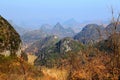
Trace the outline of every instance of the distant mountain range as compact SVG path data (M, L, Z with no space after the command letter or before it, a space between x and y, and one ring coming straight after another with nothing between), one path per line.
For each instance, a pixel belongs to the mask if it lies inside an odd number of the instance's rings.
M56 36L53 35L53 36L49 36L43 39L41 39L33 43L32 45L30 45L28 48L27 47L25 51L27 54L34 54L34 55L39 55L40 53L47 52L47 53L52 51L49 51L49 49L46 49L52 47L56 44L56 42L58 42L59 38ZM47 51L48 51L48 52Z
M52 28L48 28L51 26L47 24L41 26L41 28L37 30L35 30L29 31L23 34L21 38L22 38L23 42L28 43L34 42L41 39L46 38L44 37L55 35L62 39L62 38L67 37L72 37L76 34L75 33L71 28L65 28L59 23L58 23Z
M51 25L47 24L43 24L42 26L41 24L40 30L46 32L48 34L50 34L52 27Z
M42 39L48 36L56 35L57 36L62 39L62 38L69 37L74 37L74 39L76 39L86 44L87 43L92 42L90 41L94 42L98 42L100 39L101 38L105 39L106 37L107 36L103 33L107 32L104 30L106 29L108 33L109 32L112 31L108 29L111 29L107 27L110 26L112 26L112 24L110 24L106 27L106 24L96 25L98 24L89 24L84 27L82 27L80 25L76 20L72 19L69 20L63 23L63 25L58 22L57 24L52 27L51 25L47 24L43 24L40 28L36 30L28 31L23 28L21 28L18 26L14 24L13 24L15 28L22 36L21 39L22 37L23 42L27 42L29 43L34 42L42 38ZM75 31L75 28L80 32L76 34ZM101 23L99 22L98 22L99 24ZM81 32L80 29L80 27L81 28ZM103 22L106 23L108 22ZM83 26L82 23L81 25Z
M40 30L35 30L29 31L25 33L21 36L21 40L22 39L24 43L30 44L36 41L44 38L48 36L47 33L39 29Z
M31 46L35 47L36 46L40 46L41 43L43 46L43 41L44 43L45 39L48 39L48 43L49 41L48 37L49 38L52 38L49 36L55 36L60 40L65 38L66 37L70 37L74 39L79 41L84 44L89 44L99 42L108 38L109 36L108 37L107 33L109 33L114 30L110 30L108 29L113 29L114 25L112 23L110 24L106 27L102 26L104 25L90 24L86 25L79 33L75 34L73 30L70 28L65 28L59 23L58 23L52 28L50 28L50 25L46 24L42 25L40 29L36 30L34 30L27 32L24 34L23 33L22 39L24 43L30 44L26 50L26 52L32 51L30 52L33 53L31 52L36 53L37 53L36 50L38 51L40 49L39 47L35 49L33 48L34 50L31 49ZM119 31L119 26L118 24L117 30ZM108 31L106 34L106 30L108 30ZM29 48L30 46L30 50Z
M70 28L75 32L73 33L77 33L81 31L85 25L92 23L97 23L95 24L103 25L105 28L108 23L108 21L102 21L98 20L92 21L88 21L80 22L82 21L77 21L73 18L70 19L69 19L60 24L64 29ZM15 28L20 35L22 35L27 32L32 30L36 30L40 29L45 32L49 34L50 34L51 31L53 27L56 27L54 25L46 24L42 24L41 26L35 27L35 26L31 28L29 25L29 28L26 24L25 26L25 22L23 26L22 24L20 25L15 24L12 20L9 20L10 24Z
M84 27L85 25L93 23L95 24L102 25L105 27L108 25L109 21L107 21L95 20L91 21L93 20L83 21L84 22L78 21L80 22L76 21L73 17L72 19L70 19L66 21L63 23L64 27L70 27L77 33L81 31Z
M63 21L63 25L65 28L69 28L69 27L73 29L75 33L80 32L83 27L83 25L82 25L73 18L72 18L68 20L64 22Z
M81 31L77 34L74 36L74 39L78 40L83 43L86 44L93 42L92 43L98 42L102 40L106 39L115 32L119 33L120 31L120 23L111 23L105 27L103 25L91 24L86 25L82 30L83 31Z
M51 34L59 36L60 38L69 37L73 37L75 35L74 31L70 28L65 28L59 23L57 23L53 28L51 31Z

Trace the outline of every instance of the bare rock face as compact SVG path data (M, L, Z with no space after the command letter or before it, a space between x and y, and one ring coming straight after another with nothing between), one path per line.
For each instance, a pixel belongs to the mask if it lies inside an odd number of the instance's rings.
M1 15L0 18L0 54L3 55L7 56L12 55L17 55L17 56L21 54L21 40L19 35L15 30L8 22L9 21L5 20Z

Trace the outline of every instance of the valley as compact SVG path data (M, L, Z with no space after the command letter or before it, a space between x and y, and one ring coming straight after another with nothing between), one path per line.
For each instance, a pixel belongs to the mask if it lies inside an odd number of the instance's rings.
M114 8L111 7L111 11L112 15L110 16L105 10L106 5L108 1L90 1L84 2L80 1L81 3L72 0L68 1L67 0L63 1L62 0L57 2L51 0L50 2L47 0L37 2L36 0L34 2L26 0L26 1L21 0L21 1L10 2L8 3L3 1L6 5L0 3L1 8L0 11L0 80L120 80L120 20L119 8L115 7L119 11L114 12ZM110 1L109 2L114 3Z

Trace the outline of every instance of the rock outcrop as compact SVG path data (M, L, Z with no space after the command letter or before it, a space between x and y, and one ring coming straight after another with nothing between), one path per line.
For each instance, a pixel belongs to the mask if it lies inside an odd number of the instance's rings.
M21 40L19 35L15 30L9 23L7 20L5 20L1 15L0 18L0 54L3 55L7 56L11 55L15 55L19 56L21 53Z

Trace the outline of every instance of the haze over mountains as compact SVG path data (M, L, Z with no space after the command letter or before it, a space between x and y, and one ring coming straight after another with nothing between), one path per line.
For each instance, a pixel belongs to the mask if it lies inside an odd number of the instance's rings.
M33 30L37 30L40 29L46 32L47 33L58 23L60 23L62 27L66 29L66 28L70 28L75 32L73 33L77 33L80 32L85 25L93 23L101 25L103 25L105 28L109 22L110 21L103 21L97 20L91 21L91 20L80 22L82 21L77 21L73 18L72 18L70 19L69 19L63 22L59 21L61 22L56 22L55 24L51 24L45 23L47 24L43 23L39 24L39 21L37 24L31 25L29 23L25 23L17 24L13 21L11 20L8 21L12 24L10 25L14 25L13 26L20 34L21 35L22 35L26 32Z
M67 70L66 75L67 73L65 80L79 80L84 79L88 80L91 79L95 80L99 80L99 78L103 79L109 79L107 80L114 78L113 75L112 77L114 71L112 67L114 67L119 70L119 65L120 65L119 61L120 53L119 49L120 47L120 37L119 39L120 31L120 22L113 22L109 24L105 27L103 25L95 24L88 24L85 26L83 28L79 33L75 33L73 29L70 27L64 27L60 22L56 23L51 29L49 24L45 24L40 27L39 29L33 30L25 30L14 24L10 25L9 22L2 17L0 17L0 68L0 73L5 75L5 77L11 74L13 75L14 74L18 76L17 74L21 75L24 79L31 77L31 78L38 79L42 78L44 80L49 80L49 79L44 79L43 76L45 76L47 71L43 71L46 69L40 67L45 67L50 69L55 68L59 69L60 68ZM120 71L116 70L114 75L115 77L116 75L115 80L119 80L120 72ZM55 80L59 80L59 78L54 77L56 76L50 75L55 78ZM29 60L31 59L32 63L31 64L26 61ZM83 72L82 73L81 70L85 72L87 75L87 77ZM21 67L24 74L20 73L21 71ZM30 58L30 56L34 56L36 58ZM81 74L79 75L83 75L85 76L79 76L77 73ZM12 80L13 76L12 75L10 80ZM8 70L10 74L6 73ZM25 77L26 74L30 76ZM117 65L112 65L112 63L116 64ZM88 74L91 73L94 75L90 75ZM99 68L98 66L102 66L102 69L101 67ZM18 77L16 78L20 79L22 78ZM87 78L88 75L91 77ZM93 76L97 75L100 77ZM12 27L14 25L15 29ZM18 29L19 35L17 32ZM75 73L74 69L76 69ZM33 75L35 76L37 77L33 77ZM54 78L50 79L51 80L54 80L52 79ZM108 74L108 76L105 75ZM8 67L11 66L13 67ZM78 76L77 78L75 77ZM67 79L70 78L72 79Z
M120 13L120 0L1 0L0 3L0 80L120 80Z
M23 42L27 43L31 43L32 41L32 43L40 39L42 39L48 36L56 35L57 36L60 38L69 37L74 37L75 35L77 36L76 34L80 32L82 36L83 35L86 34L90 35L89 38L91 35L91 38L94 36L92 35L98 36L96 34L95 35L93 31L93 35L90 34L88 32L89 32L88 30L92 29L91 30L91 31L95 30L91 28L89 29L89 27L85 29L85 26L88 24L86 23L81 24L74 19L73 18L69 20L63 23L63 25L60 23L59 22L57 23L53 26L49 24L44 24L38 27L40 28L36 29L27 29L26 27L24 28L17 25L11 21L12 22L10 22L13 26L18 32L21 36L21 38L23 41ZM106 26L104 25L107 25L107 22L105 22L102 24L98 22L95 22L97 23L92 25L95 26L97 29L97 26L102 26L100 27L104 29ZM81 32L86 31L85 33L83 33ZM80 38L80 35L79 38L81 39L83 38ZM90 26L89 24L88 26ZM95 31L97 31L96 29ZM98 24L100 25L97 25ZM87 37L88 39L88 36Z

